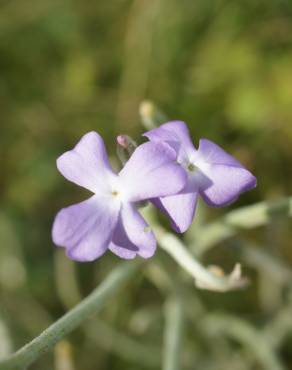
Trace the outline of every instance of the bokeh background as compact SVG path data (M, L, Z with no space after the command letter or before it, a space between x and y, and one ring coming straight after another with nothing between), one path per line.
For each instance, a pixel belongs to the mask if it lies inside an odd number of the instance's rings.
M222 210L199 208L200 222L210 222L231 209L265 200L276 200L291 194L292 124L292 4L290 0L208 0L116 0L112 1L50 0L2 0L0 4L0 319L0 355L4 355L23 345L87 294L118 264L119 259L109 254L94 263L73 265L52 244L50 233L54 215L60 208L86 198L86 192L64 180L55 167L56 158L74 145L83 134L94 129L104 137L110 154L115 156L115 135L127 132L140 143L143 129L139 115L139 105L145 98L154 101L169 118L185 120L189 125L196 144L201 136L211 139L233 154L258 177L258 188L242 196L236 204ZM55 351L42 357L31 369L63 370L66 361L69 370L122 369L160 369L160 350L163 344L164 304L169 292L163 283L162 265L185 282L188 311L192 319L187 320L183 350L183 369L243 370L248 369L292 369L292 336L291 269L292 263L291 222L286 218L276 218L269 225L224 242L202 257L205 264L218 264L228 270L239 260L253 283L245 291L222 294L197 290L168 256L159 250L148 268L112 301L107 306L99 317L84 325L56 347ZM260 344L278 337L273 347L276 362L271 364L261 353ZM222 334L203 326L204 318L220 313ZM223 328L233 321L239 336L226 334ZM252 254L248 259L242 250L262 253L257 261Z

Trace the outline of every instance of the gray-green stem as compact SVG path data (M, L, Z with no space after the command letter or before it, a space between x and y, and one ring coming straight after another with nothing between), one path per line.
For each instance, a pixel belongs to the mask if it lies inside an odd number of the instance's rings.
M165 324L164 347L163 365L162 366L163 370L177 370L181 369L181 350L182 346L183 326L183 308L182 303L179 296L173 296L167 301L165 309L166 322Z
M200 232L197 232L197 237L195 241L196 245L196 254L201 255L218 243L232 237L241 230L250 229L265 225L277 218L282 217L292 217L292 197L288 197L272 202L261 202L234 210L228 213L219 220L212 223L201 228Z
M136 260L129 262L120 264L115 270L111 272L107 278L87 297L83 300L75 307L49 327L37 337L6 359L0 362L0 370L23 370L25 369L42 355L48 351L59 341L79 326L88 318L99 311L104 305L119 289L122 285L132 277L141 264L141 260Z

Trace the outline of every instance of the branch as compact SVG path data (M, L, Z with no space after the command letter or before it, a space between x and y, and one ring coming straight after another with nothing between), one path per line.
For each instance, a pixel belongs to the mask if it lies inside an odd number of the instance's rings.
M199 233L197 233L196 243L199 256L204 253L218 243L223 241L233 236L242 229L246 230L265 225L276 218L283 217L292 217L292 197L287 197L274 202L261 202L232 211L228 213L219 220L204 227L202 227Z
M165 309L166 325L164 337L164 350L163 363L162 370L179 370L181 367L181 351L182 345L183 323L183 310L182 303L178 296L176 296L171 298L167 301Z
M160 245L181 267L195 279L196 285L198 288L211 290L220 292L224 292L236 289L243 288L247 285L248 281L247 279L241 276L241 268L239 264L237 264L231 274L226 276L220 268L213 266L208 271L201 263L197 261L178 238L172 234L168 233L162 228L156 227L154 230Z
M25 369L42 355L48 351L59 341L79 326L86 319L100 311L103 306L119 289L123 284L131 278L141 264L141 261L135 259L135 261L120 264L92 293L71 310L29 343L13 354L5 360L0 362L0 370L21 370Z

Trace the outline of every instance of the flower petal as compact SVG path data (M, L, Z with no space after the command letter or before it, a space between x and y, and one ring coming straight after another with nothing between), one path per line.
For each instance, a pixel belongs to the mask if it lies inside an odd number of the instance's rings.
M199 143L199 147L197 153L196 151L195 158L198 158L197 159L210 164L220 164L240 167L243 168L243 167L239 161L237 160L232 156L226 152L220 147L218 145L207 139L201 139Z
M156 240L154 235L147 224L134 205L129 203L123 205L118 224L113 236L112 241L109 247L110 250L121 258L129 259L134 258L137 254L144 258L148 258L152 257L156 249Z
M95 195L85 201L62 209L56 216L53 226L52 235L54 243L59 246L65 247L67 254L71 259L79 261L91 261L101 256L106 250L110 242L112 235L117 223L120 206L118 202L110 201L110 198Z
M173 229L177 232L182 233L188 229L192 222L195 212L197 201L197 192L190 192L186 193L182 192L180 194L161 198L154 199L152 202L160 209L170 218Z
M242 167L238 167L221 165L206 165L203 170L204 174L212 183L212 185L204 187L203 185L199 192L208 205L218 207L227 205L235 201L241 193L250 190L256 186L256 178L247 170Z
M185 152L189 155L195 150L194 146L190 137L189 131L187 125L182 121L171 121L164 124L157 128L151 130L143 134L150 140L153 141L165 141L169 143L177 151L177 142L181 144L181 146Z
M220 147L208 140L202 138L196 157L194 158L194 162L198 167L202 174L198 174L200 193L208 205L217 207L227 205L236 200L242 192L248 191L256 186L256 178L247 170L242 166L240 162L227 153Z
M113 242L112 241L109 245L109 250L119 257L125 259L134 259L137 255L137 251L135 250L129 249L125 247L122 247L118 245ZM128 246L130 242L128 240L127 244Z
M167 144L163 142L156 143L148 142L139 146L134 152L124 167L119 174L125 194L127 199L133 202L163 196L172 195L180 191L184 186L186 182L186 173L176 161L176 152Z
M115 175L109 163L104 143L100 135L95 132L89 132L81 138L81 139L73 149L66 152L57 159L57 166L62 175L69 180L93 192L94 193L106 191L109 177L114 177Z

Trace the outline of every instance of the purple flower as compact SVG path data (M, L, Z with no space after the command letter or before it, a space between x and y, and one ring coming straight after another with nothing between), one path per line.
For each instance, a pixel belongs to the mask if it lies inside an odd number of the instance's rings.
M90 132L83 136L74 149L67 152L58 158L57 167L63 176L74 183L87 189L94 193L89 199L61 210L57 215L54 222L52 233L53 240L56 245L66 248L66 253L71 259L79 261L91 261L101 256L108 249L122 258L130 259L138 255L145 258L149 258L155 253L156 241L153 233L137 210L136 203L146 199L174 194L182 189L186 181L185 173L175 161L176 157L175 151L165 143L145 143L136 149L122 170L117 175L111 168L102 138L95 132Z
M192 222L194 216L198 194L203 198L208 205L215 207L219 207L227 205L235 201L241 193L256 187L256 178L247 170L234 158L214 143L206 139L200 139L198 150L195 148L190 137L188 129L185 123L180 121L174 121L162 125L158 128L149 131L144 134L151 142L166 142L177 151L177 161L189 176L185 188L176 195L161 197L153 200L154 204L170 217L174 229L178 232L182 232L186 231Z

